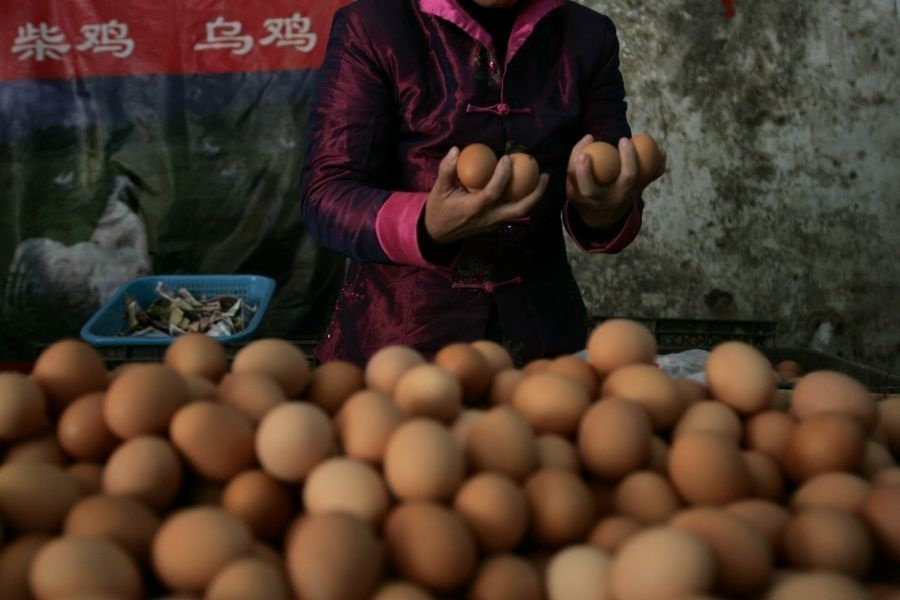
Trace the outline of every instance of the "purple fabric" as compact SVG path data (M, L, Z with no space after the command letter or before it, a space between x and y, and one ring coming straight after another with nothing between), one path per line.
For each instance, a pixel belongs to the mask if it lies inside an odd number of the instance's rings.
M507 348L519 364L538 357L550 357L584 348L587 332L585 309L565 254L564 227L582 249L591 252L618 252L634 239L640 226L641 204L636 205L620 227L602 232L590 231L570 209L561 220L566 201L565 171L571 147L586 133L614 144L629 134L615 27L608 18L578 3L561 0L526 0L511 34L505 66L492 61L490 36L453 0L357 0L336 12L326 57L318 75L318 90L310 118L310 137L303 174L302 210L310 233L323 245L349 256L351 260L331 324L315 352L319 360L347 359L362 364L378 349L389 344L409 344L429 356L450 342L483 338L492 303L496 303ZM498 153L522 150L532 154L551 177L548 191L528 218L506 224L495 231L467 239L446 253L425 253L422 238L416 252L412 236L443 156L454 145L460 148L475 142L487 143ZM435 254L453 258L442 262ZM412 206L400 207L406 197Z

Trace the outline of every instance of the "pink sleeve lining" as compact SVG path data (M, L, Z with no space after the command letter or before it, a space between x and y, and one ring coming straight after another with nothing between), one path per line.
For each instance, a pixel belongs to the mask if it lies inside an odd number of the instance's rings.
M377 214L375 222L376 235L380 245L391 261L400 264L414 265L426 267L432 266L423 256L419 245L418 234L418 222L428 197L428 193L416 192L395 192L390 195Z

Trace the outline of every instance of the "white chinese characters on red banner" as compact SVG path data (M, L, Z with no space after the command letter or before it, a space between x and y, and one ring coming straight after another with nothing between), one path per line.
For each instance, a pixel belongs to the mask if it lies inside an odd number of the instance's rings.
M293 0L271 0L263 9L251 0L230 3L225 10L221 5L205 11L182 3L179 11L184 18L172 19L172 6L158 0L139 0L127 3L104 0L58 3L51 0L33 0L27 3L5 3L0 10L0 20L0 80L126 74L221 72L314 68L320 65L334 10L351 0L310 0L304 3Z

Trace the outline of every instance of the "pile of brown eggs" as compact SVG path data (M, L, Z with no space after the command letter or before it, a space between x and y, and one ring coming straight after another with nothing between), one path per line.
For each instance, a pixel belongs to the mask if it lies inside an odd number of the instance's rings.
M449 344L429 360L407 346L384 347L363 368L337 361L313 367L299 348L281 339L259 339L241 348L230 361L221 345L201 334L183 336L169 346L161 362L127 364L110 371L93 348L77 340L60 341L41 353L31 374L0 373L0 440L5 454L0 474L0 596L5 599L192 598L408 599L433 598L581 600L737 597L778 599L897 598L900 588L900 397L876 397L848 375L823 370L804 374L791 362L774 366L757 350L736 340L713 347L706 365L706 384L671 376L654 364L658 346L651 332L637 322L613 318L591 332L586 360L575 356L541 359L516 369L506 349L490 341ZM793 390L779 390L778 378L795 379Z

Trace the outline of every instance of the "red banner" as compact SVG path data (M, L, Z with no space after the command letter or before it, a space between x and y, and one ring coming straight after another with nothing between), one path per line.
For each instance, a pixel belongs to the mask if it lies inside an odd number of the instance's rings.
M48 78L75 78L93 76L160 74L222 73L316 68L322 62L334 10L352 0L191 0L130 0L126 2L115 0L40 0L12 1L0 1L0 80Z

